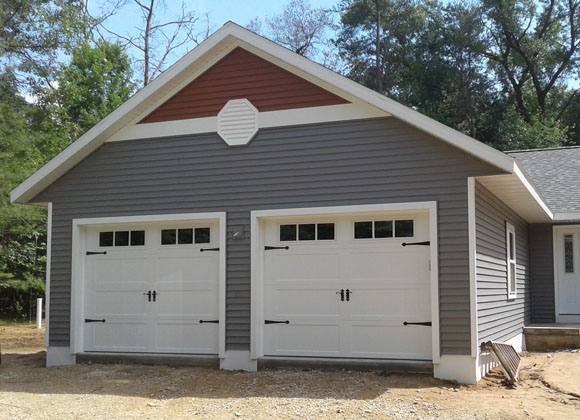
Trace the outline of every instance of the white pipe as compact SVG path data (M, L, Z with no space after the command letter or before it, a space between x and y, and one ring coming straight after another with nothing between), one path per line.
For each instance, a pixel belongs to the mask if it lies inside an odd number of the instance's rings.
M40 329L41 329L42 325L42 303L43 299L41 298L37 298L37 305L36 320L37 328Z

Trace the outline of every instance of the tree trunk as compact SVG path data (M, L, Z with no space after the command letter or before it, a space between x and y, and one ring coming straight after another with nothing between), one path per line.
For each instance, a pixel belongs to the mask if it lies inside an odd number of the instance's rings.
M150 66L150 47L151 25L153 16L154 2L156 0L150 0L149 8L146 8L147 12L146 25L144 35L144 65L143 82L144 86L147 86L149 82Z
M377 90L381 93L383 93L383 82L381 66L381 17L379 0L375 0L376 18L376 82Z

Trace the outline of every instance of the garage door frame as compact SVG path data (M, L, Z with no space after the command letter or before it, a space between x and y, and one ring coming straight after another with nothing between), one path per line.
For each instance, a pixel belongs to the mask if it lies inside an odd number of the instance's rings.
M437 201L429 201L427 202L391 203L377 204L303 208L260 210L251 212L251 307L252 312L251 333L251 359L258 359L264 357L263 347L264 309L263 276L264 270L263 259L264 235L261 226L261 220L274 217L311 216L340 215L362 215L380 212L403 211L429 211L430 259L431 263L430 280L432 331L432 345L433 363L438 363L440 358L439 339L439 297L438 274L437 209Z
M84 238L85 228L91 226L122 224L151 223L189 221L195 222L204 221L219 221L219 263L218 296L219 328L218 356L221 358L225 357L225 297L226 259L226 212L210 212L208 213L188 213L110 217L73 219L72 224L71 296L70 333L70 350L72 354L82 353L84 348L84 322L84 290L85 280L84 276L85 270L86 247Z

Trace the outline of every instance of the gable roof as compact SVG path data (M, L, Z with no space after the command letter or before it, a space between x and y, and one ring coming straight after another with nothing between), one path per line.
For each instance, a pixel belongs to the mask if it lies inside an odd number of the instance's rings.
M138 92L116 110L110 114L27 179L11 192L11 202L26 203L104 143L107 139L129 123L136 123L168 98L163 96L162 88L181 88L205 71L215 55L221 56L237 47L241 47L274 63L319 86L348 99L352 98L381 110L405 122L494 166L506 173L515 173L514 160L509 156L453 129L305 58L232 22L228 22L173 65L147 86Z
M526 150L507 152L514 158L554 213L554 220L569 220L573 219L580 220L580 146L566 147L544 149Z
M145 117L140 123L147 123L216 116L229 99L246 99L261 112L284 110L299 108L346 104L350 102L242 48L237 47L222 58L210 68Z

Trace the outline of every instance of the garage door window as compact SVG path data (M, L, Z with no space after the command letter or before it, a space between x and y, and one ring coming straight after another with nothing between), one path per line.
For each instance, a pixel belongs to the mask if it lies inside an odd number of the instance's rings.
M380 220L378 221L363 221L354 223L354 235L355 239L389 238L398 237L414 237L414 220Z
M145 231L139 230L137 231L119 231L111 232L113 231L103 232L99 232L99 247L110 247L141 246L145 245Z
M210 243L210 228L184 228L182 229L163 229L161 232L161 245L181 245Z
M300 240L298 241L335 240L335 223L306 223L304 224L290 224L280 225L279 230L279 235L280 241L293 241Z

